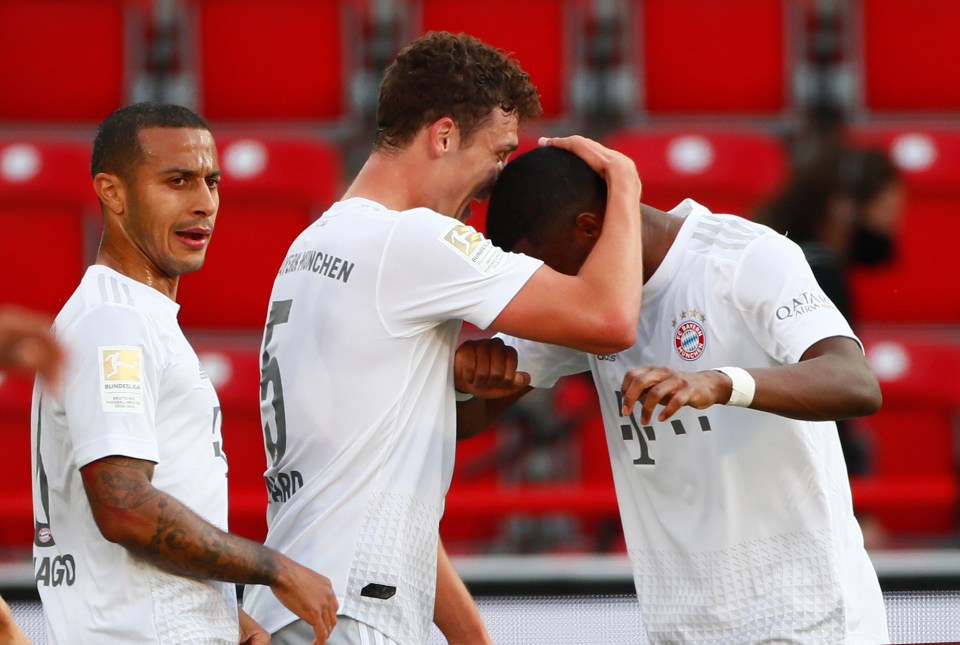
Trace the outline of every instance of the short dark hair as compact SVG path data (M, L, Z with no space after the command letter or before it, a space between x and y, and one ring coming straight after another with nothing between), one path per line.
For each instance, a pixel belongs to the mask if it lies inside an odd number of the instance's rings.
M816 241L820 238L819 229L829 217L831 200L838 196L850 198L857 213L887 187L900 180L900 172L883 149L831 145L822 149L814 156L794 169L793 176L780 192L758 208L753 218L800 243Z
M187 108L177 105L142 102L125 106L114 111L99 125L94 142L91 158L91 175L95 177L99 172L112 172L126 176L142 159L143 153L138 133L143 129L152 128L191 128L209 130L208 126L201 117Z
M566 150L547 146L520 155L507 164L495 183L488 205L486 227L488 237L498 246L508 251L525 238L535 245L548 241L567 227L572 226L577 215L584 212L592 212L602 217L607 201L607 185L603 178L578 156Z
M467 34L454 35L448 32L429 32L403 49L385 72L379 91L375 148L404 148L422 128L445 116L452 117L466 143L495 108L499 107L508 113L516 113L521 122L539 116L542 110L536 88L516 61L505 52L488 45Z

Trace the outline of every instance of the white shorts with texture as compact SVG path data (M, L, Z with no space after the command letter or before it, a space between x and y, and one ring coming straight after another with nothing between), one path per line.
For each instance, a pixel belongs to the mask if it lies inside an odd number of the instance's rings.
M338 615L336 625L327 640L327 645L397 645L395 641L368 625L346 616ZM297 620L274 633L271 638L272 645L311 645L316 637L310 624L302 620Z

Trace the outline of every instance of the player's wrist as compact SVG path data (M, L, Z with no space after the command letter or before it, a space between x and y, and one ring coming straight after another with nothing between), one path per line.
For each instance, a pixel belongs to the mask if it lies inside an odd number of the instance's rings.
M731 383L730 394L727 400L724 404L739 407L750 407L753 401L755 395L756 385L755 379L744 368L726 366L722 367L714 368L714 371L722 373L730 379Z

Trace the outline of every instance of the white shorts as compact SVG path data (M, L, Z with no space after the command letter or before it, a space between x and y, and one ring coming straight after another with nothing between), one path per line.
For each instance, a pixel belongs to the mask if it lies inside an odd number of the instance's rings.
M397 645L396 642L370 626L347 616L338 615L336 625L327 640L327 645ZM314 642L315 634L310 624L302 620L297 620L274 633L271 638L272 645L310 645Z

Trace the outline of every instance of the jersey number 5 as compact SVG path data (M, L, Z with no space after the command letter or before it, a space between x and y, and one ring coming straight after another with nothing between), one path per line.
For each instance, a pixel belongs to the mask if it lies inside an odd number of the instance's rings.
M286 446L286 426L281 375L279 365L275 356L271 355L271 344L275 327L288 322L293 300L285 300L271 303L264 336L261 370L260 395L264 419L263 428L266 451L274 466L283 458ZM271 427L268 413L272 409L273 427Z

